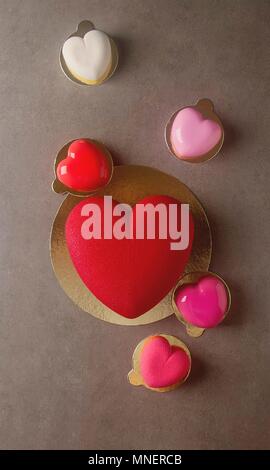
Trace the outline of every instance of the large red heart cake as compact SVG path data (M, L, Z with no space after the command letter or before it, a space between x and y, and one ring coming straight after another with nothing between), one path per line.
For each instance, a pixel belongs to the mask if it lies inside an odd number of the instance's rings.
M89 290L104 304L115 312L127 318L132 319L142 315L160 302L176 284L183 272L188 261L191 252L194 234L194 226L191 212L189 216L189 243L187 248L183 250L171 250L171 242L176 242L171 238L161 239L157 237L153 239L139 239L135 237L136 215L136 206L150 204L156 205L162 203L168 208L170 204L176 204L179 230L181 223L181 203L172 197L158 195L146 197L135 205L132 212L134 236L132 239L118 239L114 237L110 239L100 238L84 239L81 234L82 224L88 217L81 214L86 204L96 204L104 216L104 197L93 197L85 198L72 209L66 221L65 228L66 241L70 256L78 274ZM158 229L159 218L157 215L154 220L155 226L155 233L159 234ZM112 226L121 217L113 215L112 220ZM112 209L119 203L112 200ZM104 226L103 217L101 217L102 233ZM146 234L147 224L145 220L144 226Z

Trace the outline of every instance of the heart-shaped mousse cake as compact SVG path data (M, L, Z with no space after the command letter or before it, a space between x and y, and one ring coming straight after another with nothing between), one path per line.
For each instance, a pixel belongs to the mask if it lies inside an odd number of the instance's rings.
M108 184L112 173L112 165L108 155L102 149L102 148L92 141L84 139L80 139L72 142L68 149L67 157L60 161L56 170L58 180L63 183L66 187L79 192L92 192Z
M137 214L138 206L146 208L152 205L155 211L160 204L169 212L170 204L177 208L178 229L181 225L181 202L171 197L161 195L146 197L137 203L131 211L130 219L131 223L131 237L119 239L115 236L113 231L110 238L104 236L106 226L108 230L121 222L121 215L112 215L107 209L104 197L90 197L81 201L72 209L67 218L65 226L65 233L67 246L71 259L78 274L88 289L104 304L115 312L127 318L132 319L142 315L160 302L176 284L183 272L191 254L194 232L193 218L189 211L187 230L189 230L188 244L184 250L171 250L171 243L177 241L167 232L167 238L159 238L158 234L160 229L158 213L153 220L154 238L147 238L148 219L146 212L141 218ZM100 210L101 229L100 238L93 237L88 239L82 236L82 227L89 227L89 204ZM112 211L119 204L112 199ZM138 238L136 230L137 226L141 232Z
M213 275L202 277L196 284L187 284L179 287L175 294L175 302L181 315L187 323L202 328L211 328L217 326L223 319L228 310L229 304L228 291L221 279Z
M202 113L193 107L186 107L177 113L173 120L170 136L170 141L173 151L177 157L191 160L203 156L212 150L220 141L222 137L222 129L218 122L212 120L204 117Z
M140 367L140 372L144 382L149 388L161 388L173 386L183 381L189 373L191 364L190 358L185 350L180 347L170 345L167 339L161 336L154 336L146 340L141 352L139 361Z
M72 76L81 82L90 85L94 85L100 83L106 79L110 73L112 65L112 51L110 39L104 32L93 29L85 34L83 38L78 36L73 36L67 39L64 44L62 50L62 54L66 65Z

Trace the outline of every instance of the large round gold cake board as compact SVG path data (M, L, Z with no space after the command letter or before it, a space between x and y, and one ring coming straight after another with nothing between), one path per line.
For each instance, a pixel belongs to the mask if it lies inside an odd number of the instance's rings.
M132 205L146 196L155 195L165 195L173 197L184 203L188 203L193 215L195 227L195 233L192 251L189 261L183 274L194 271L207 271L211 260L212 245L210 227L205 213L199 201L187 187L176 178L150 167L127 165L123 165L114 167L114 172L111 182L104 189L97 192L95 196L111 195L114 200ZM170 316L173 312L171 296L172 291L148 312L134 319L128 319L116 313L99 301L84 284L75 270L66 245L65 234L65 222L68 215L74 206L83 199L69 194L62 203L55 218L52 228L51 237L51 258L54 271L59 282L66 293L81 309L102 320L121 325L140 325L154 322Z

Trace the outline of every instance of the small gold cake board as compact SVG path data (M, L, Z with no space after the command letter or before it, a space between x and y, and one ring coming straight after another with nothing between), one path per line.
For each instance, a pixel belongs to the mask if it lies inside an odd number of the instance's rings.
M194 219L195 231L192 252L184 273L183 274L195 271L207 271L211 260L212 244L210 228L207 217L199 201L189 189L176 178L150 167L131 165L115 166L111 182L102 190L96 192L95 196L111 195L114 200L132 205L146 196L155 195L165 195L173 197L183 203L189 204ZM98 300L85 285L75 270L66 245L65 234L65 222L68 215L75 205L84 198L69 194L64 200L59 209L52 226L50 250L52 263L55 274L62 288L75 304L85 311L102 320L121 325L139 325L151 323L165 318L173 314L173 310L171 297L174 287L159 303L146 313L134 319L129 319L122 316L113 311Z

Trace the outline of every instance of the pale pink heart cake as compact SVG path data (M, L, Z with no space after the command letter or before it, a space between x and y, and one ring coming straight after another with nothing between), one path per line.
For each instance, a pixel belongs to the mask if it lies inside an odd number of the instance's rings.
M175 155L181 158L187 158L191 160L204 155L211 151L221 140L223 132L219 123L204 117L201 112L192 107L188 107L179 111L176 115L173 121L170 135L171 145Z
M229 304L227 288L219 278L214 276L207 276L202 278L195 284L189 284L182 286L176 291L175 298L176 305L179 311L186 322L192 325L203 328L212 328L219 324L223 319L228 309Z

